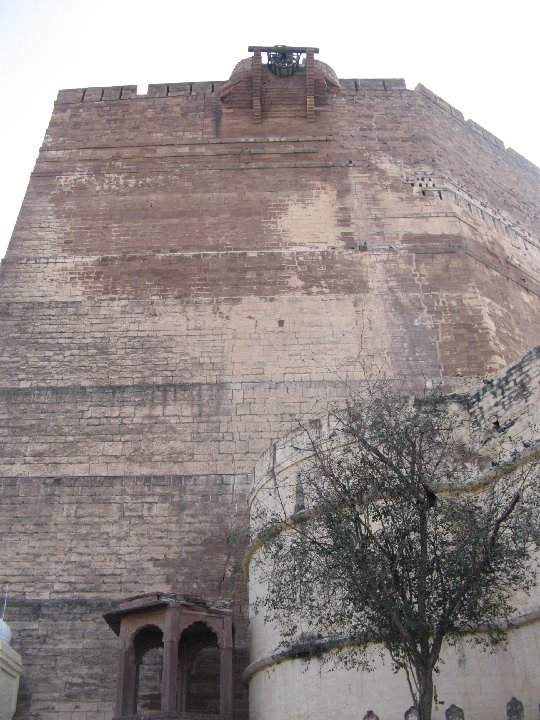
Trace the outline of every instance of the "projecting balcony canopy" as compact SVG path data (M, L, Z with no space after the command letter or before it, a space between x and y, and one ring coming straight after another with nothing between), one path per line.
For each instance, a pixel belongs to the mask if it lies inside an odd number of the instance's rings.
M231 720L233 712L233 663L234 633L231 610L212 607L199 597L172 593L153 593L121 601L115 610L105 614L104 618L120 639L115 710L114 720L134 720L138 718L166 720L179 718ZM219 649L219 714L206 714L186 712L186 702L188 677L193 659L201 649L212 646ZM163 648L163 660L160 710L137 716L137 704L139 672L142 655L151 648Z

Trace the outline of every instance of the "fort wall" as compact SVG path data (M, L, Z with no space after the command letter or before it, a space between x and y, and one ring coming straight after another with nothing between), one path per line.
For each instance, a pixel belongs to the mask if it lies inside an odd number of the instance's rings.
M12 584L12 627L25 663L16 720L111 720L116 641L100 614L125 595L159 591L191 592L236 605L238 676L247 663L245 634L246 588L233 582L233 567L244 551L230 545L231 529L245 527L250 475L257 457L302 418L317 416L365 380L365 363L415 384L430 378L457 389L507 365L540 341L539 171L426 90L409 91L397 80L346 80L317 97L314 122L307 122L295 97L292 108L268 91L260 124L254 124L249 102L234 108L221 99L224 82L152 84L144 97L132 86L61 91L0 274L0 409L2 508L2 565ZM245 691L237 679L237 718L246 717Z
M283 520L275 526L286 535L302 514L297 511L297 487L303 468L309 467L313 457L313 440L304 429L298 429L276 442L255 465L253 490L250 495L251 543L245 558L246 573L249 577L250 613L250 663L243 676L250 685L250 717L256 719L292 720L298 716L353 720L373 709L377 716L391 720L400 720L412 703L405 673L393 671L389 655L373 642L353 664L338 662L335 637L344 639L337 628L329 628L329 637L320 636L320 626L311 626L304 617L287 617L284 627L298 626L295 639L284 638L279 622L268 622L265 607L259 604L267 592L265 564L273 558L264 554L269 518L276 517ZM463 492L494 480L499 475L533 472L540 454L540 347L536 347L515 363L468 393L458 393L448 396L449 409L455 416L455 425L464 436L467 449L475 460L461 487ZM465 631L457 644L443 646L441 669L434 678L437 697L433 717L442 719L452 703L463 709L465 718L488 720L503 715L507 703L516 696L523 705L525 718L535 717L540 684L534 668L539 666L540 586L538 582L527 595L521 593L515 600L516 612L509 620L508 644L498 646L494 652L484 652ZM321 441L319 448L333 449L335 459L343 442L340 423L334 414L322 418L312 430ZM305 489L309 523L309 482ZM360 666L361 660L369 662L371 672ZM442 497L444 487L436 491ZM326 443L324 438L337 438Z

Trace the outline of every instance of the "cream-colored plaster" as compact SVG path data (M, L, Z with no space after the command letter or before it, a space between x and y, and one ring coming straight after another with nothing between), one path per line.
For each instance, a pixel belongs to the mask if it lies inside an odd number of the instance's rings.
M0 640L0 720L11 720L15 712L17 701L17 697L20 677L22 669L22 660L20 655L4 641Z
M254 675L250 682L250 720L358 720L371 708L382 720L401 720L412 703L404 673L394 674L389 662L383 663L374 651L374 672L348 670L314 660L309 664L301 660L287 661L262 670ZM523 703L526 720L536 720L540 693L540 645L538 639L540 623L536 622L510 632L507 649L500 649L494 654L483 653L476 647L463 643L454 648L446 648L443 654L444 661L439 675L435 678L437 697L433 716L434 720L445 720L444 711L453 703L464 709L466 720L494 720L505 717L506 704L514 695Z
M251 720L333 720L357 720L372 708L383 720L400 720L411 703L405 676L393 674L389 662L383 663L378 647L373 645L374 669L372 673L332 668L334 664L315 659L310 663L278 657L287 647L282 643L279 625L265 621L264 614L254 610L258 599L264 596L265 588L260 576L264 560L263 549L257 538L258 516L261 509L282 511L288 516L294 513L296 479L299 467L311 455L309 438L299 430L280 441L262 456L256 467L254 487L249 501L253 544L248 554L251 617L250 630L250 665L246 672L250 687ZM444 720L444 709L453 703L464 709L467 720L491 720L504 715L507 702L514 696L524 704L526 720L535 720L540 693L540 589L537 585L529 596L518 595L515 628L508 633L508 649L500 648L493 654L483 653L464 639L454 648L445 647L437 683L437 703L434 720ZM467 395L453 396L450 407L463 417L459 432L478 458L478 481L483 482L510 462L514 464L516 473L528 468L537 446L540 421L540 354L534 349L521 360L492 377ZM321 435L329 435L335 421L330 417L321 419ZM297 626L302 630L302 618L297 618Z

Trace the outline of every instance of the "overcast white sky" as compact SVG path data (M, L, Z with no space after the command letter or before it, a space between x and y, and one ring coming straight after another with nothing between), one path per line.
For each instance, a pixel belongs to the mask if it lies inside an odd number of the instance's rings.
M540 123L538 35L540 4L534 0L500 3L495 0L417 0L353 2L280 1L201 2L121 0L0 0L0 86L3 98L0 116L3 168L0 178L0 257L5 251L59 88L226 79L237 61L248 56L248 44L316 45L320 48L319 58L331 65L340 77L404 77L410 89L420 82L540 166Z

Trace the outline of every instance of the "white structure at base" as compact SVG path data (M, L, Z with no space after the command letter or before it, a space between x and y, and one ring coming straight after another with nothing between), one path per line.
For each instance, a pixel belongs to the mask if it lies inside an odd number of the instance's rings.
M22 660L20 654L13 649L10 645L11 637L11 632L8 625L2 620L0 620L0 720L11 720L15 712L17 701L17 697L20 677L22 669Z

